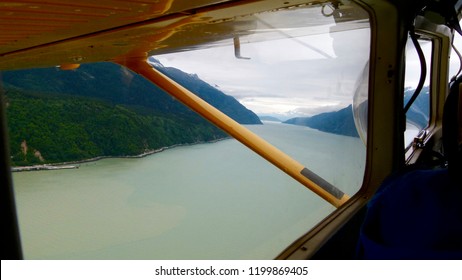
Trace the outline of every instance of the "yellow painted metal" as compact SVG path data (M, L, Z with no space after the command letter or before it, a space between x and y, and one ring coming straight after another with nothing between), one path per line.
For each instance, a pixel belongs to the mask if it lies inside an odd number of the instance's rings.
M170 94L208 120L231 135L236 139L267 160L305 186L336 207L339 207L349 199L348 195L344 194L341 198L337 198L332 194L302 174L302 170L306 167L263 139L235 121L185 88L155 69L147 62L145 58L141 59L132 59L119 61L117 62L140 74Z

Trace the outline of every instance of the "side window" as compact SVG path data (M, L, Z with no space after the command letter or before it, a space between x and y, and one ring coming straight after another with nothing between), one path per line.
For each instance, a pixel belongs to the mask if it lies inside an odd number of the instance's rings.
M334 206L194 113L161 90L134 73L111 63L81 64L77 70L65 71L55 68L21 70L2 73L5 86L14 186L24 257L31 259L271 259L336 210ZM351 197L360 189L364 177L366 148L355 125L353 103L355 96L362 96L358 108L366 109L370 43L370 27L368 14L352 2L344 5L334 1L330 4L298 5L290 8L246 15L222 21L189 24L172 32L170 39L181 45L183 36L210 36L210 45L199 45L169 54L152 53L149 63L306 167L299 171L303 176L325 182Z
M462 51L462 35L455 33L453 43L452 41L452 46L453 48L451 53L450 60L449 77L451 78L455 76L456 75L460 75L462 71L462 61L458 54ZM461 22L458 23L461 24Z
M428 128L430 113L430 65L432 57L432 41L428 40L420 39L417 40L422 51L426 67L426 74L425 79L419 94L412 103L409 103L417 88L422 74L425 74L421 67L421 57L419 57L417 48L413 43L411 39L409 39L406 48L406 67L405 80L404 103L405 107L410 105L406 113L405 147L407 147L418 137L425 136L421 133L427 126Z

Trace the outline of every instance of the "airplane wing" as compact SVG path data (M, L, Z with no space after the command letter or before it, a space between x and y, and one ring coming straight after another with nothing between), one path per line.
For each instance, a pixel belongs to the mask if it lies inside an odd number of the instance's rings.
M301 7L318 6L324 1L297 0L293 1L269 0L263 1L253 0L247 1L217 0L180 1L170 0L103 0L96 3L92 0L73 1L69 0L9 0L0 2L0 70L30 68L77 64L102 61L111 61L142 56L175 52L209 47L214 45L233 44L233 38L253 34L253 41L284 36L301 36L314 30L306 27L323 24L332 24L332 19L323 14L306 9L307 17L296 20L291 16L290 10ZM343 20L348 22L348 17L343 16Z

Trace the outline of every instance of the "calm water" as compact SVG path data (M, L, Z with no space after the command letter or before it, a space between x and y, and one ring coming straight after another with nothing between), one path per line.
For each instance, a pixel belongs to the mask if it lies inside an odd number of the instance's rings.
M272 259L293 241L335 209L324 201L234 140L224 140L216 143L179 147L140 159L107 159L82 165L79 169L67 170L13 173L21 233L25 257L31 259ZM360 139L329 134L303 127L277 124L249 127L346 192L352 194L359 188L363 175L365 156L365 149Z

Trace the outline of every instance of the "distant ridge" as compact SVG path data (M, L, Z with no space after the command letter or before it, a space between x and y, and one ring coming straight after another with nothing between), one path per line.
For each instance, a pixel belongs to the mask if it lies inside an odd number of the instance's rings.
M349 106L338 111L332 112L323 113L310 117L298 117L290 119L283 123L305 126L312 128L317 129L324 132L332 133L346 136L359 137L355 126L352 109L352 105Z
M271 116L259 116L260 120L265 121L280 122L281 122L283 121L275 117Z
M322 113L311 117L298 117L287 120L284 123L310 127L325 132L354 137L359 137L358 133L355 126L352 108L352 104L338 111ZM424 87L418 97L408 111L406 121L413 124L421 129L426 127L428 125L429 115L429 87ZM404 105L408 102L414 92L414 89L409 88L404 91Z

